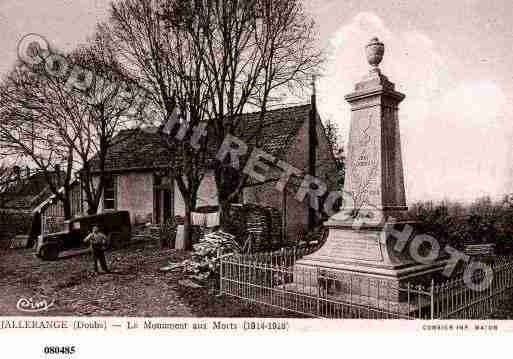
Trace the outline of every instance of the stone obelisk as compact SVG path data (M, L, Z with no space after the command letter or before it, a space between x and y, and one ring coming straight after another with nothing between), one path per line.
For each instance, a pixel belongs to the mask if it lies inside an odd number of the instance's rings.
M395 85L384 76L378 66L383 59L384 51L384 44L374 37L366 47L367 60L371 66L369 73L355 86L355 91L344 97L351 104L351 121L348 146L347 169L344 187L344 207L342 212L332 218L329 223L333 225L344 224L358 220L364 223L379 223L391 216L401 217L401 213L407 209L406 205L398 115L398 105L406 96L395 90Z
M384 76L378 66L383 58L385 47L377 38L373 38L365 48L368 62L371 68L368 74L355 85L355 90L344 98L351 104L351 119L346 166L347 170L344 187L344 201L342 210L330 218L325 224L329 229L328 239L320 249L298 261L296 265L299 268L316 266L335 272L340 271L358 276L370 276L396 282L429 277L430 274L440 269L439 261L430 265L416 263L408 254L408 250L398 253L394 248L397 239L390 233L396 233L406 226L415 224L403 222L406 205L398 112L398 107L405 95L395 90L395 85Z

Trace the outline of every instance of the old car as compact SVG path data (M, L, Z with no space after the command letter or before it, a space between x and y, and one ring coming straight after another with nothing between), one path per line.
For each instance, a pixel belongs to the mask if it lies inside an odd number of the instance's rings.
M94 225L98 225L102 232L106 234L112 247L119 247L130 241L131 231L130 216L128 211L113 211L99 214L86 216L75 218L65 223L64 231L39 236L35 254L43 260L56 260L61 252L70 249L87 248L87 244L83 243L83 239L90 233Z

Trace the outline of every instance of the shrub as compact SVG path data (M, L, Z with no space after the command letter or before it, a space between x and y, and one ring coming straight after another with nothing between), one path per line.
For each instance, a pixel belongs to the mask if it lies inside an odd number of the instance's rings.
M495 244L499 253L503 253L513 246L513 207L500 202L493 202L488 196L477 200L466 206L459 203L444 201L436 204L432 202L417 203L412 206L409 212L411 219L419 223L419 229L424 233L434 236L442 245L446 243L460 250L467 244L478 244L491 243Z

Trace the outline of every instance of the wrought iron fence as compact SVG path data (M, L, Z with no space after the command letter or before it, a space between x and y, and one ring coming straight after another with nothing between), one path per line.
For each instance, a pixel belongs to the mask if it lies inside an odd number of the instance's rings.
M513 261L499 260L494 267L494 278L490 287L483 291L475 291L467 287L461 278L437 285L432 281L426 285L408 283L401 286L389 280L340 272L334 272L322 267L304 267L295 265L296 259L302 255L295 250L286 250L267 254L243 255L233 255L222 258L220 268L220 294L270 306L312 317L368 319L406 319L485 318L496 309L513 285Z
M408 286L402 288L389 281L342 273L335 274L320 267L294 267L295 259L299 257L297 253L284 251L266 255L261 254L250 256L235 255L222 258L220 270L220 288L221 294L232 296L313 317L340 318L391 319L427 318L430 314L430 290L420 286ZM398 298L405 298L407 302L400 302Z
M496 257L492 268L493 272L493 276L489 286L483 286L480 290L476 290L467 285L462 277L453 279L433 287L433 317L443 319L483 319L487 318L499 309L504 300L508 298L509 292L513 287L513 259L506 257ZM476 283L484 283L483 278L484 274L479 272L471 279Z

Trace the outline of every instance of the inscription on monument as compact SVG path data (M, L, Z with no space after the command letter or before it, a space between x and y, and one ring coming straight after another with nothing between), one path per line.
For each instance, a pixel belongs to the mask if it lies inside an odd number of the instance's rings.
M364 208L368 206L374 206L380 202L380 193L378 189L377 177L379 173L379 124L375 119L376 114L374 109L370 109L357 112L353 112L353 118L354 126L351 130L350 136L351 143L349 147L349 164L346 189L352 194L355 208Z
M379 243L379 236L375 234L365 234L354 232L335 232L332 239L331 237L322 252L323 255L331 257L362 260L369 261L382 261L383 259Z

